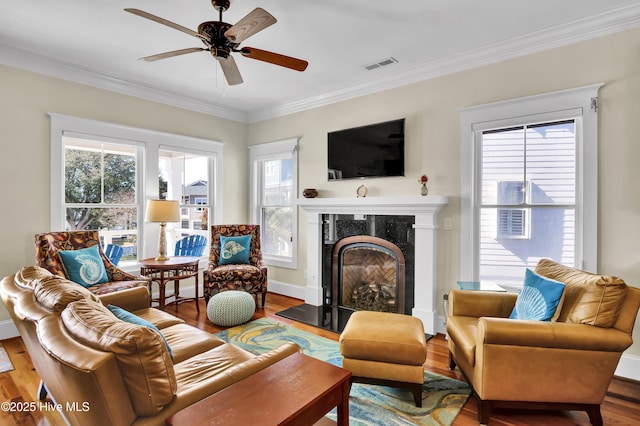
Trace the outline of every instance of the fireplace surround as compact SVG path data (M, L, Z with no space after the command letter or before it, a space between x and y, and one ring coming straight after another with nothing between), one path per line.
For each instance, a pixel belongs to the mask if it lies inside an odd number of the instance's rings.
M352 215L356 218L367 218L379 216L395 216L408 217L412 219L413 244L411 256L415 260L411 270L405 274L405 282L412 282L412 296L406 302L404 308L405 312L421 319L426 333L435 334L437 330L436 280L437 276L437 214L448 202L448 198L444 196L429 195L410 197L332 198L298 199L298 205L306 212L307 258L305 304L317 307L326 306L328 297L326 284L327 274L333 275L332 265L327 265L324 243L327 237L325 223L327 215ZM331 290L328 294L333 297Z

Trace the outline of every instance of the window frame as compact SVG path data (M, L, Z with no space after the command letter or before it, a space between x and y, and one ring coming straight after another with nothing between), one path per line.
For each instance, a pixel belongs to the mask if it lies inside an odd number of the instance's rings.
M264 192L264 186L258 168L258 162L268 160L273 160L287 158L291 158L292 162L292 184L290 205L292 218L292 254L290 258L286 258L282 256L273 256L263 253L263 259L268 265L291 269L297 269L298 234L298 214L297 210L298 176L298 138L293 138L256 145L249 146L250 180L250 217L251 223L261 224L261 233L265 233L261 218L262 201Z
M460 249L460 280L478 281L480 268L479 261L480 239L479 231L480 179L481 166L478 162L481 157L481 145L479 137L484 130L511 127L535 122L556 121L575 118L576 134L576 241L575 267L591 271L597 271L597 216L598 160L597 156L598 144L598 91L604 84L598 84L459 109L461 120L461 210Z
M139 147L141 156L138 174L138 188L136 198L138 213L138 259L150 257L157 255L158 227L145 224L144 218L147 199L157 199L159 191L159 152L166 149L199 154L206 153L210 160L209 178L214 184L209 186L209 195L212 205L210 222L220 218L223 210L221 193L223 154L223 143L216 141L134 127L64 115L50 112L49 116L51 121L50 136L51 153L50 218L50 228L54 230L64 229L65 216L64 211L64 149L63 136L81 137L86 139ZM126 266L122 269L133 271L137 270L137 266Z

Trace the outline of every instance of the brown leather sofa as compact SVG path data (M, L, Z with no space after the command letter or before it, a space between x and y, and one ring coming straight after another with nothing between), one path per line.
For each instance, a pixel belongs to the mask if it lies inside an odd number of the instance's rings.
M530 321L509 319L518 294L452 290L449 294L449 314L446 325L450 355L450 368L458 367L472 386L479 405L478 414L480 423L487 424L493 408L531 408L587 411L593 425L602 425L600 407L622 354L632 343L632 332L640 304L640 289L627 286L620 278L592 274L564 266L544 258L538 263L535 273L565 283L564 295L556 321Z
M186 324L181 320L165 312L149 307L149 296L147 287L138 287L98 296L80 286L37 266L28 266L0 282L0 294L22 337L36 369L52 399L62 407L62 413L71 425L162 425L167 417L192 404L257 372L298 351L299 347L293 343L284 345L263 355L257 356L225 342L214 335ZM109 304L118 306L153 324L161 331L161 335L147 327L119 320L106 308ZM172 354L172 358L162 336L166 339Z

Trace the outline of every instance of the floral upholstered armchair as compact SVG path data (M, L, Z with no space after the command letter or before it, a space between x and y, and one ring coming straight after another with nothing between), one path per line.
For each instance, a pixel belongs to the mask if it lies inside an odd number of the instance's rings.
M36 261L37 265L46 269L54 274L78 283L97 295L101 295L140 286L148 286L148 280L143 277L132 275L120 269L111 262L102 250L98 230L54 232L37 234L35 238L36 252ZM98 283L86 282L82 283L73 277L74 273L64 266L63 256L70 251L78 251L84 249L92 249L97 253L94 259L89 258L86 262L87 267L95 267L98 272L102 274L102 279L97 279ZM85 274L80 266L78 274ZM98 264L101 259L102 265ZM82 257L79 261L84 261ZM90 273L95 272L91 269ZM61 256L60 252L64 252Z
M214 295L222 291L231 290L247 291L256 299L256 306L258 302L258 295L261 295L261 302L264 309L266 299L267 287L267 268L262 258L260 234L260 225L213 225L211 229L211 243L208 268L203 272L204 290L204 296L206 303Z

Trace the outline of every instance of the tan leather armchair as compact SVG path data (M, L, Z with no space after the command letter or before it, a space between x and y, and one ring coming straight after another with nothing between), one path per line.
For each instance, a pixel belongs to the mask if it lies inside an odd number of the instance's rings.
M517 294L452 290L449 294L450 307L447 328L450 357L450 368L458 367L473 388L479 406L478 413L480 424L487 424L494 408L531 408L587 411L592 425L602 425L600 407L622 354L632 343L632 332L640 304L640 289L627 286L619 278L597 275L560 265L545 258L538 265L536 273L565 283L565 293L558 320L554 322L514 320L508 318L516 302Z

